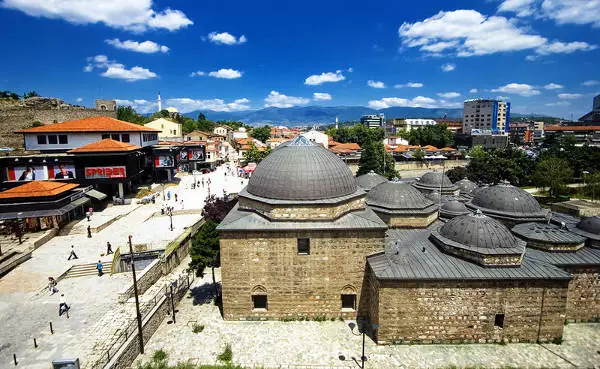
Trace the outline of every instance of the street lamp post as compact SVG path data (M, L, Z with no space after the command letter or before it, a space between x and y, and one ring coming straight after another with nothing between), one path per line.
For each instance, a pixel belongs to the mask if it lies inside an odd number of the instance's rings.
M170 230L173 231L173 223L172 219L173 213L172 214L173 208L174 207L169 207L168 210L168 214L170 218Z
M140 353L143 354L144 352L143 334L142 327L142 318L140 313L138 292L137 285L136 275L135 270L134 255L132 245L132 237L130 234L128 237L128 241L130 253L133 280L134 292L136 308L136 312L138 327L138 337L140 348Z
M162 199L164 203L165 200L165 193L164 191L165 187L164 183L160 184L162 185Z
M367 358L365 355L365 339L367 328L366 323L362 320L359 324L358 330L358 334L354 332L354 328L358 325L356 323L352 322L348 324L351 330L352 334L358 336L362 334L362 347L361 364L359 368L364 369ZM374 330L378 329L380 325L374 324L372 324L371 327Z
M17 213L17 226L16 228L17 236L19 240L19 244L22 244L23 228L24 228L22 225L22 217L23 213L22 212L18 212L20 213Z

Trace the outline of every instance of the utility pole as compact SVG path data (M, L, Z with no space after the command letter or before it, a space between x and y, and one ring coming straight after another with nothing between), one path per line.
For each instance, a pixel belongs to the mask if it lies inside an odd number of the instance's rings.
M137 321L138 325L138 336L140 348L140 353L143 354L144 352L143 334L142 327L142 318L140 313L138 292L137 285L134 260L134 255L132 245L132 237L130 234L128 237L129 248L130 250L132 273L133 279L134 292L136 308Z

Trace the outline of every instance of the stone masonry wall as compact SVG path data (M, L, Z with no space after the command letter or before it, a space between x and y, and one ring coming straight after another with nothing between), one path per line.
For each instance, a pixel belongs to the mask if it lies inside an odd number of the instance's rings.
M241 197L239 199L240 208L249 208L271 219L283 219L306 220L314 219L318 220L327 219L336 219L347 213L356 210L362 210L365 206L365 198L363 197L344 202L336 205L308 205L304 206L300 205L286 206L279 205L275 206L268 204Z
M567 319L571 321L580 322L596 322L600 321L600 268L564 268L574 276L569 285L567 308Z
M162 277L163 273L163 267L160 259L156 259L149 264L142 272L136 275L137 285L139 294L145 293L156 281ZM127 288L119 292L118 298L119 302L125 302L134 295L134 288L133 283Z
M566 312L567 290L568 281L523 281L423 282L379 281L377 323L380 327L377 332L378 343L487 343L504 341L509 342L546 342L562 336ZM503 329L495 325L495 314L504 314L504 322Z
M437 219L437 211L429 215L419 216L400 216L388 214L381 212L375 210L376 214L391 228L425 228Z
M286 317L311 317L318 316L355 318L356 311L341 311L341 293L356 293L359 303L366 259L367 255L384 250L384 231L366 231L338 230L331 231L263 232L222 232L220 239L223 307L225 320L274 320ZM253 311L252 292L266 293L268 300L268 310ZM310 238L310 255L298 255L297 250L297 238Z

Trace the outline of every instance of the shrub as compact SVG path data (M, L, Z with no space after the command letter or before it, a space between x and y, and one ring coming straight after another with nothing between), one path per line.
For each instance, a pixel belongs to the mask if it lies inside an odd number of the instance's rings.
M140 189L139 189L135 197L138 198L138 199L151 194L152 192L150 189L146 188L142 188Z
M559 345L563 343L563 340L562 335L561 337L557 337L552 340L552 343L558 345Z
M163 361L164 361L168 358L168 354L165 351L161 350L163 349L154 351L152 356L152 360L156 362Z
M227 364L230 364L233 358L233 353L230 344L227 344L223 352L217 356L217 360Z
M194 323L192 327L193 334L194 333L201 333L204 329L205 327L206 326L195 323Z

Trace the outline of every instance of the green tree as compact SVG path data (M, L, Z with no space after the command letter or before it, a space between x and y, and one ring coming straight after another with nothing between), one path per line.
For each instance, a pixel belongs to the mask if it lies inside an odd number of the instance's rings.
M253 143L250 149L245 151L243 155L243 158L241 162L242 166L246 166L250 163L254 163L259 164L271 151L270 147L266 147L264 151L259 150Z
M395 163L392 155L387 152L383 143L382 140L375 140L371 137L367 135L367 139L361 144L361 157L359 163L359 167L357 171L357 175L362 175L368 173L372 170L376 173L386 176L389 179L400 176L395 169Z
M0 98L7 99L19 100L20 99L19 95L11 91L6 90L4 91L0 91Z
M151 121L151 119L147 117L139 115L132 106L117 106L117 119L137 124L143 124L147 123Z
M419 148L415 150L412 155L416 160L421 162L424 160L425 156L425 151L421 148Z
M190 133L198 128L197 122L194 119L186 117L183 122L182 125L182 130L184 134Z
M431 145L440 148L452 146L454 143L454 134L448 129L446 124L439 124L437 125L429 126L413 129L406 134L405 135L411 145L419 145L424 146Z
M44 126L44 124L39 121L36 121L32 122L32 123L30 127L32 128L37 127Z
M264 125L266 126L254 128L250 133L250 136L264 143L270 138L271 132L271 127L268 125Z
M165 118L170 119L172 118L171 114L168 110L164 109L163 110L153 113L151 117L152 117L153 120L161 118Z
M550 196L556 197L566 192L566 184L570 183L573 179L573 171L569 164L569 162L565 159L553 157L548 157L541 160L536 167L533 179L537 186L544 187L548 187Z
M198 116L197 121L202 121L207 120L205 116L201 111Z
M29 91L23 95L24 100L25 99L33 97L40 97L40 95L35 91Z
M468 178L468 169L464 167L455 167L445 172L448 177L453 183L461 180L465 178Z
M190 250L191 261L189 267L195 271L197 276L204 276L204 270L209 267L212 268L213 283L217 284L214 273L214 268L220 266L220 258L219 235L217 229L218 223L209 219L201 227L193 241Z

